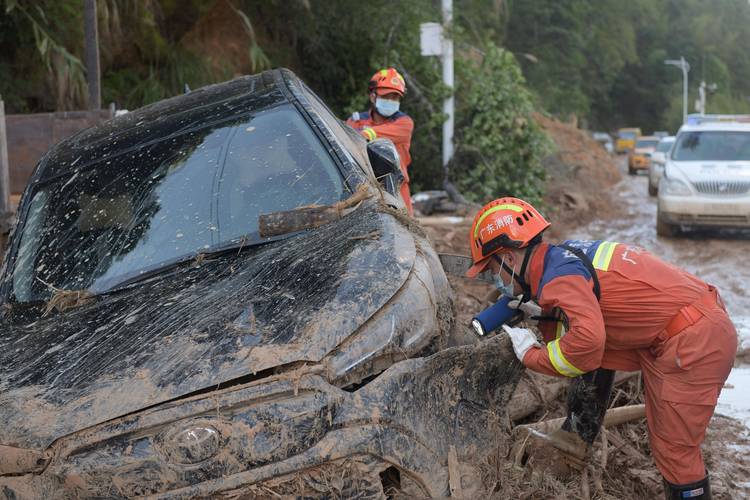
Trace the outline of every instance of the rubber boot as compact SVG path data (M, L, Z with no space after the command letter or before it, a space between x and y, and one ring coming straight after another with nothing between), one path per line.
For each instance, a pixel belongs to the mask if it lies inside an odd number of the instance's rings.
M687 484L678 485L672 484L664 480L665 500L681 500L685 499L694 500L711 500L711 494L708 473L705 478L699 481Z

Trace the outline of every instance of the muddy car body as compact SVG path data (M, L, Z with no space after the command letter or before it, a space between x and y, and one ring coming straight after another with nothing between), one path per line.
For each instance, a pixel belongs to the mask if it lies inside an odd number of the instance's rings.
M433 249L413 221L404 215L397 187L374 177L372 150L289 71L277 70L209 87L151 105L81 133L55 147L40 162L21 203L19 221L4 264L0 334L0 498L129 497L147 495L166 498L296 495L379 498L390 485L422 496L449 494L449 464L485 450L504 427L502 413L521 368L502 338L478 346L448 347L452 316L449 285ZM257 218L266 212L287 213L312 205L331 206L338 216L315 228L261 238ZM346 204L353 193L368 193L356 205Z

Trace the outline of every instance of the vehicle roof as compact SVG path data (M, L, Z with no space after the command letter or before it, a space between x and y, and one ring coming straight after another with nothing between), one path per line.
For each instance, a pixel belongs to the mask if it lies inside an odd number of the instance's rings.
M624 128L620 128L619 127L618 132L622 132L633 131L640 132L641 129L638 127L626 127Z
M149 143L156 142L219 122L249 114L255 109L266 108L289 101L290 94L284 91L284 78L296 78L290 71L277 69L255 75L245 76L227 82L211 85L174 97L156 102L112 119L94 127L85 130L57 144L44 156L30 182L44 181L92 163L116 156Z
M665 136L660 139L660 142L672 142L676 140L676 136Z
M733 131L746 132L750 131L750 123L736 122L724 121L726 122L711 122L699 124L686 124L681 126L677 134L684 132L701 131Z
M638 141L659 141L660 139L659 137L655 136L640 136L638 139Z

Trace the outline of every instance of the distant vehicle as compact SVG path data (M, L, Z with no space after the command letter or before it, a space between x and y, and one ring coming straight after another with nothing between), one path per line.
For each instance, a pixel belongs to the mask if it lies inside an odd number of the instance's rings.
M664 169L668 154L675 141L675 136L668 136L662 138L658 144L655 151L651 155L651 160L648 172L649 176L648 189L649 195L656 196L658 189L658 184Z
M686 124L680 128L675 143L670 151L658 189L658 205L656 226L657 234L663 236L672 236L687 228L716 227L750 227L750 115L715 115L697 116L691 115Z
M643 136L636 140L635 146L628 158L628 172L630 175L634 175L640 170L647 170L649 167L651 154L655 151L660 139L653 136Z
M634 148L636 140L642 135L640 128L620 128L617 133L617 139L615 145L615 151L618 153L626 153L630 151Z
M614 150L614 146L612 138L608 133L604 132L592 132L592 138L601 144L605 149L608 153L612 154Z
M656 137L661 138L667 137L669 136L669 132L665 131L654 131L652 135Z

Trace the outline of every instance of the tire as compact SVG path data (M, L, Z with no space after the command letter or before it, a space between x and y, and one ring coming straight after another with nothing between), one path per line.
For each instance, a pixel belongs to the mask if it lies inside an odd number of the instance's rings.
M679 235L679 229L675 226L671 224L667 223L657 217L656 228L656 232L658 236L663 237L673 237Z
M648 188L648 192L650 196L655 197L658 193L658 187L654 186L649 182Z

